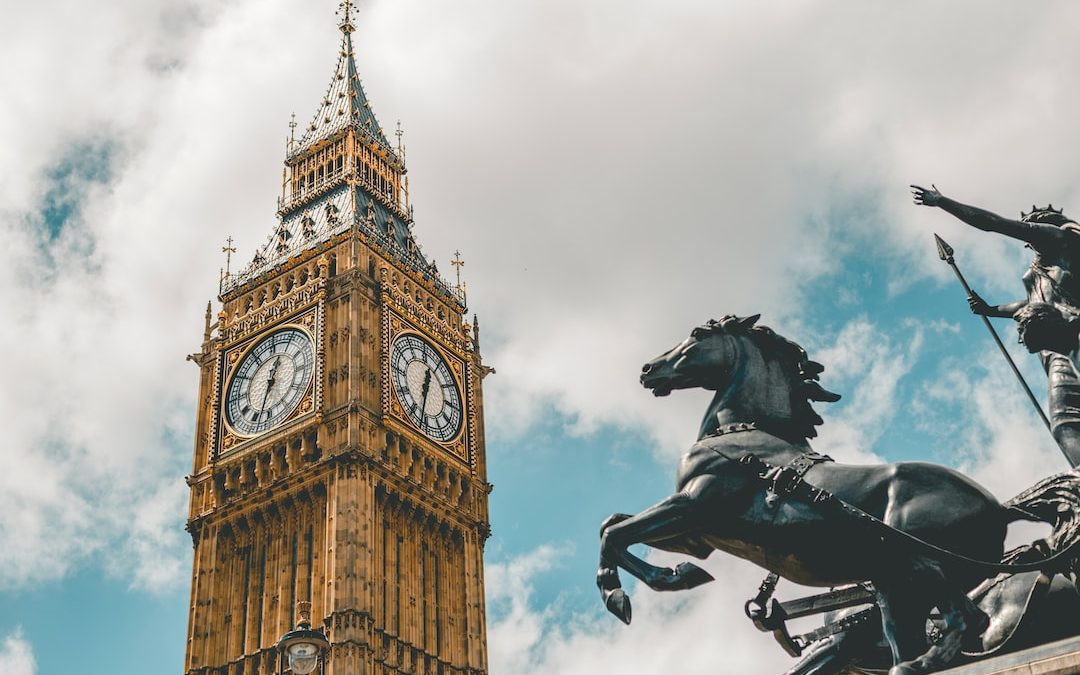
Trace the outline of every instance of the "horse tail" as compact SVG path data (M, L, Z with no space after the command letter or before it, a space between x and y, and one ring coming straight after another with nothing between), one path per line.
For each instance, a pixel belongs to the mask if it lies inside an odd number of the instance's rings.
M1009 522L1024 520L1048 523L1052 528L1051 534L1044 539L1008 552L1004 561L1017 562L1041 558L1073 548L1080 544L1080 473L1065 472L1044 479L1003 504ZM1075 566L1077 561L1073 560L1068 565Z

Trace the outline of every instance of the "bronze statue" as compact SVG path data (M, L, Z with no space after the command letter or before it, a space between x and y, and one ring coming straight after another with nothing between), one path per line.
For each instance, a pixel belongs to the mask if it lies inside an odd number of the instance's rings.
M1021 220L1011 220L985 210L960 203L943 195L933 185L930 189L911 185L916 204L940 208L969 225L984 231L995 232L1024 242L1036 253L1031 265L1022 278L1027 291L1026 299L1000 305L990 305L974 292L969 302L972 311L983 316L1010 317L1030 302L1054 305L1067 317L1080 317L1080 252L1080 224L1063 214L1062 209L1032 207L1032 212L1021 214ZM1049 417L1053 435L1073 467L1080 466L1080 376L1065 356L1054 351L1042 351L1039 357L1048 376L1049 394Z
M850 631L850 644L869 649L883 633L889 645L892 675L930 673L952 663L966 641L977 641L992 621L965 593L995 574L1069 569L1080 547L1080 477L1070 473L1050 478L1003 505L974 481L946 467L923 463L860 466L840 464L812 450L808 441L822 422L810 402L838 400L817 382L824 367L809 359L802 348L749 318L726 317L695 328L687 339L643 367L641 383L659 397L678 389L699 387L716 392L705 414L697 442L683 455L678 472L676 493L637 515L615 514L602 523L598 585L606 608L628 624L632 607L617 575L619 566L655 590L685 590L713 580L707 572L688 562L671 569L652 565L627 550L636 543L702 558L719 549L743 558L797 583L823 587L871 581L873 593L863 602L875 601L882 631ZM1006 524L1020 519L1051 522L1055 533L1026 557L1001 563ZM822 649L811 673L833 673L861 649ZM940 638L928 640L926 623L933 607L940 611Z
M805 657L785 675L824 675L828 673L879 671L888 664L877 609L844 609L857 603L865 605L869 595L850 588L786 602L774 601L775 577L748 604L748 614L758 629L772 633L789 654ZM1077 589L1077 560L1071 560L1068 566L1052 570L998 575L969 592L969 598L990 616L990 624L982 636L968 635L958 661L969 662L1073 636L1080 634L1080 594ZM1069 318L1053 304L1027 302L1014 315L1021 341L1031 353L1051 351L1067 356L1076 368L1080 363L1080 319ZM1055 496L1042 505L1067 514L1080 511L1080 497L1073 475L1063 474L1043 481L1029 493ZM1069 530L1078 526L1068 516L1054 525L1052 538L1017 548L1005 555L1006 561L1037 560L1075 535ZM818 613L826 615L826 624L806 634L793 636L787 632L787 619ZM1020 496L1015 502L1031 502L1030 497ZM1045 513L1046 519L1053 519L1053 514Z

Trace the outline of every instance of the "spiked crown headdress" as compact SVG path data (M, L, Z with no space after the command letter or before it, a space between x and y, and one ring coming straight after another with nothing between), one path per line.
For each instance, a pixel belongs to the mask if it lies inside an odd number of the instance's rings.
M1041 208L1033 205L1031 212L1025 212L1021 211L1021 220L1024 222L1051 224L1059 226L1069 223L1076 223L1076 221L1068 217L1063 214L1063 209L1055 209L1051 203L1046 206Z

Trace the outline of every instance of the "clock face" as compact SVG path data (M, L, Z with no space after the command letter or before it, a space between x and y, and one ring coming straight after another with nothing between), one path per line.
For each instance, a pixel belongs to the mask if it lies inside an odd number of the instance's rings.
M314 352L311 338L299 328L285 328L265 337L249 351L237 367L226 390L225 415L228 423L238 434L250 436L262 433L278 425L295 410L309 387L313 376Z
M395 393L407 416L424 434L436 440L444 442L451 440L460 432L462 421L462 411L461 396L448 364L435 347L417 335L407 334L396 339L392 348L390 368Z

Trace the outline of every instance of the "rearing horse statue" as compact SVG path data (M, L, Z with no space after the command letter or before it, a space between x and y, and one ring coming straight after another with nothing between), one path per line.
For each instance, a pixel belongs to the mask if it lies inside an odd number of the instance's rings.
M681 457L674 494L637 515L614 514L601 525L601 553L597 582L607 609L628 624L632 607L618 577L620 567L656 591L686 590L713 580L707 572L688 561L672 569L657 567L628 552L636 542L702 559L719 549L752 562L798 584L823 587L871 581L894 664L889 675L909 675L936 671L955 659L965 636L976 637L987 627L988 618L965 593L1001 569L980 561L1000 561L1007 525L1014 520L1046 520L1021 503L1000 504L986 489L956 471L934 464L910 462L871 466L839 464L813 451L808 442L822 421L811 407L811 401L837 401L839 396L823 389L817 380L824 367L808 358L802 347L755 323L758 317L724 317L694 329L688 338L643 367L641 383L659 397L678 389L700 387L716 392L704 416L697 442ZM941 613L942 637L930 645L925 627L933 607Z

